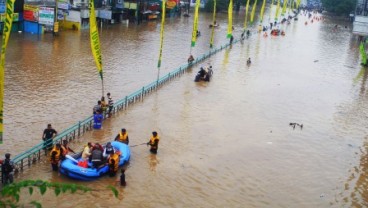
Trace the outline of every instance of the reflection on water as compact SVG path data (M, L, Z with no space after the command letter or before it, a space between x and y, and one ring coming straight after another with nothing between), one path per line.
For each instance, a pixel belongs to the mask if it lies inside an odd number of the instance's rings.
M152 172L156 172L156 167L159 163L159 162L156 155L155 154L151 154L149 157L149 163L150 169Z
M255 33L241 43L235 44L196 66L188 73L166 85L137 104L105 121L101 130L89 132L72 144L72 149L78 151L89 141L103 143L111 140L122 127L128 129L131 145L146 143L152 131L157 131L161 137L158 155L151 155L147 147L142 145L131 148L132 157L126 171L127 188L118 187L121 194L117 200L105 188L109 185L116 186L117 177L104 177L92 182L75 181L53 172L47 159L20 174L17 179L40 178L51 181L71 182L88 186L100 191L77 196L66 194L55 199L51 193L42 198L38 194L29 199L41 200L45 207L90 207L199 207L367 207L366 184L367 137L368 115L366 86L367 72L359 66L359 54L356 39L351 36L350 30L343 27L336 31L331 30L335 24L344 25L350 23L326 19L305 25L306 17L302 16L285 27L286 37L268 37ZM59 131L90 115L94 104L101 96L101 85L90 50L88 32L63 31L57 38L47 35L39 37L27 34L12 34L7 55L5 89L5 141L0 150L18 153L39 142L44 128L50 122ZM101 46L103 55L105 86L116 101L155 79L157 75L157 53L159 46L159 22L149 22L138 26L121 24L104 27L101 33ZM188 57L190 49L192 18L175 18L167 20L161 71L162 75L184 63ZM208 50L211 30L207 27L213 16L206 14L200 17L201 36L192 51L195 58ZM210 83L194 83L193 79L200 65L213 65L214 75ZM215 46L226 43L226 14L219 14L218 21L220 25L216 30ZM240 37L244 12L235 17L235 39ZM304 128L294 130L289 126L290 122L303 123ZM252 66L247 68L246 61L249 56L252 60Z

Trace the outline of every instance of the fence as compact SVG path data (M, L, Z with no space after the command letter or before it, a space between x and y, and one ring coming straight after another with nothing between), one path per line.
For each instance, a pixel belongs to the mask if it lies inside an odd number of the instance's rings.
M162 86L173 79L179 77L183 74L192 66L200 62L214 54L232 45L228 43L218 48L213 49L199 57L197 57L192 63L185 64L163 76L157 80L149 84L134 92L122 99L116 102L111 113L114 114L119 111L125 110L131 105L138 101L142 101L144 98L146 96L152 92L158 90ZM22 153L15 156L12 160L15 165L15 174L20 171L23 171L25 167L30 167L34 163L40 160L42 155L47 156L47 149L44 150L44 142L41 142L30 149ZM80 121L58 134L53 140L53 144L59 143L61 144L62 140L72 141L77 138L83 135L86 131L92 130L93 122L93 116L91 116L81 121ZM234 40L233 43L234 44L241 40ZM106 114L104 112L104 118L106 118Z

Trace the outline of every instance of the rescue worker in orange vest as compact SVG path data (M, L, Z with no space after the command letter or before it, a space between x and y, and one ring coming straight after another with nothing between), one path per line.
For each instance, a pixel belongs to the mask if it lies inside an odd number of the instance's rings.
M108 160L109 172L109 176L111 177L115 176L118 170L119 166L120 158L120 154L118 152L114 153L116 152L112 152L111 151L110 156Z
M125 128L122 128L118 135L115 137L115 141L118 141L124 143L128 145L129 143L129 138Z
M155 131L151 133L153 134L152 135L149 142L147 142L147 146L150 145L150 152L154 154L157 154L159 139L159 137L156 131Z
M58 142L58 144L56 144L53 148L50 153L50 161L52 166L52 170L54 171L58 171L58 167L61 155L62 155L62 151L61 146Z
M62 153L62 155L61 159L64 160L66 156L69 152L71 152L75 154L75 152L69 147L68 142L67 140L63 140L63 145L61 145Z

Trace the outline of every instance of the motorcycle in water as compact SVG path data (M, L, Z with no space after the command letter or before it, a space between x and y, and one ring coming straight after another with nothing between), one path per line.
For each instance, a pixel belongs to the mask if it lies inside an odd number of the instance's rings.
M201 81L205 81L209 82L213 74L212 66L211 65L208 69L208 71L207 71L203 69L205 68L201 67L199 72L196 74L195 79L194 81L197 82Z

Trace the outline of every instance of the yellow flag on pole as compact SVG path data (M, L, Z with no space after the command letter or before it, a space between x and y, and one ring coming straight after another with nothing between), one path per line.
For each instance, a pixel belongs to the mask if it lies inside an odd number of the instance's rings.
M4 78L5 72L5 55L8 42L12 26L14 5L15 0L7 0L6 3L5 19L4 24L2 40L1 57L0 56L1 61L0 66L1 67L0 72L0 144L4 143L3 142L3 108L4 90L4 86L5 76Z
M278 0L277 5L275 16L275 21L279 20L278 19L279 14L280 10L280 0Z
M254 2L251 14L250 23L253 24L254 18L255 13L257 4L257 0L254 1L256 2Z
M232 24L233 16L232 18L233 14L232 16L233 10L233 0L230 0L228 8L228 23L227 34L227 38L231 38L232 34Z
M271 0L270 9L269 17L269 21L270 23L272 13L272 9L273 3L275 1Z
M161 65L162 55L163 44L164 36L164 28L166 12L166 1L164 0L162 0L162 12L160 34L160 47L159 54L158 67L159 69Z
M250 0L247 0L246 7L245 16L244 27L244 31L247 27L248 16L249 4Z
M289 0L284 0L282 12L282 16L284 16L286 12L288 1Z
M193 27L192 36L191 47L194 47L196 42L197 36L198 25L199 13L200 0L196 0L194 16Z
M296 9L298 9L300 5L301 1L302 0L297 0L296 5Z
M216 24L216 0L214 0L213 16L211 36L210 43L210 48L212 48L214 43L214 31Z
M266 0L263 0L263 3L261 8L260 21L262 24L264 13L266 2Z
M93 56L95 60L98 72L100 76L101 80L103 80L102 60L100 45L99 36L97 28L95 12L94 5L94 1L92 0L90 0L89 7L90 5L90 34L91 48Z

